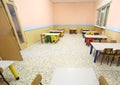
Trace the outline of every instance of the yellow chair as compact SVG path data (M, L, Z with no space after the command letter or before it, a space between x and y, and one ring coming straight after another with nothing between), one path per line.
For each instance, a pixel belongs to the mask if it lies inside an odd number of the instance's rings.
M94 32L90 32L91 35L94 35Z
M108 83L104 77L105 76L101 76L100 75L99 80L100 85L108 85Z
M42 80L42 76L39 74L37 74L35 78L32 82L31 85L40 85L38 84L42 85L41 80Z
M88 31L87 30L86 35L90 35L90 32Z
M61 36L64 36L64 32L61 32Z
M54 35L51 36L51 41L56 43L58 40L56 36Z

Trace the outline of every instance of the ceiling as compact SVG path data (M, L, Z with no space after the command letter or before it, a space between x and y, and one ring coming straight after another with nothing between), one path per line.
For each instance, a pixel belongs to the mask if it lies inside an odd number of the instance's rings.
M98 0L50 0L53 2L91 2L96 1Z

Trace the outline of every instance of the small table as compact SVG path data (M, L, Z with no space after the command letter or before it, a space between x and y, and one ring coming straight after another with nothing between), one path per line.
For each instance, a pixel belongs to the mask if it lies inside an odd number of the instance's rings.
M90 53L91 55L92 53L93 47L95 50L94 61L95 63L98 56L99 51L102 51L106 48L113 48L113 50L120 49L120 43L103 43L91 42Z
M70 34L77 34L76 28L71 28L69 31Z
M90 30L86 28L82 28L82 31L88 31Z
M86 35L91 35L91 33L94 33L94 35L98 35L99 34L98 31L82 31L82 35L84 38L84 35L88 32L90 33Z
M64 30L51 30L48 32L53 33L60 33L60 37L64 36Z
M108 37L104 35L84 35L86 44L89 43L89 45L91 41L92 42L94 40L98 39L100 43L102 39L107 40Z
M99 82L95 74L95 73L92 68L59 68L55 70L53 76L52 81L51 79L51 84L49 85L99 85Z

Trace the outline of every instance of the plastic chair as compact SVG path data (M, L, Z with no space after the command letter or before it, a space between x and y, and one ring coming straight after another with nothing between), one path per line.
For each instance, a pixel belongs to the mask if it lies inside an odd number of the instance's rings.
M90 44L94 39L95 38L89 38L87 39L86 40L86 45L89 46Z
M57 41L57 37L54 35L51 36L51 41L56 43Z
M115 65L119 66L120 62L120 48L119 50L115 50L115 53L114 51L113 55L110 65L111 66L115 58L119 59L117 60L117 64Z
M51 42L51 36L47 35L46 37L45 35L45 41L46 43Z
M88 31L84 34L89 35L90 35L90 32Z
M105 76L100 76L99 79L99 84L102 85L108 85L108 83L104 77Z
M90 32L90 35L94 35L94 32Z
M42 76L39 74L37 74L35 78L32 82L31 85L40 85L38 84L42 85L41 80L42 80Z
M112 56L113 52L113 48L106 48L101 52L99 53L99 57L102 56L101 63L101 65L105 57L107 60L107 65L109 62L110 56Z

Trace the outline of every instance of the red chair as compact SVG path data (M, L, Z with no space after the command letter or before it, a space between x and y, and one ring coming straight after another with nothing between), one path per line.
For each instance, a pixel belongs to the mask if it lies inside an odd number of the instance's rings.
M88 38L86 41L86 45L89 46L92 41L96 39L93 38Z

